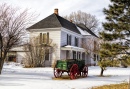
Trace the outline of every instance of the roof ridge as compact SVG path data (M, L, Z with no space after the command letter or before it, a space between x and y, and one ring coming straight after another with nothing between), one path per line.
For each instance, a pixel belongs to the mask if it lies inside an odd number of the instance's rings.
M75 23L73 23L61 16L58 15L55 16L57 17L62 27L64 27L65 24L64 24L61 21L62 18L64 21L67 21L67 23L68 23L72 25L75 27L75 29L74 28L69 30L70 30L79 34L80 33L79 30L76 28L76 24ZM76 29L77 29L77 32L76 32ZM67 28L68 30L69 28ZM75 31L74 31L75 30Z
M53 13L57 19L61 26L62 28L62 26L58 18L56 17L59 16Z

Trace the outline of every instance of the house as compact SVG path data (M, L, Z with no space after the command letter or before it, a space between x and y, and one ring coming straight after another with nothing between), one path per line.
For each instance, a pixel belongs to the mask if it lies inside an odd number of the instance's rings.
M24 58L25 60L25 54L26 56L25 52L26 52L24 49L24 45L20 45L22 46L12 47L14 48L10 49L7 55L6 60L8 62L12 62L23 63Z
M95 49L93 48L96 47L96 46L98 42L97 42L98 37L91 31L88 28L81 24L75 25L77 24L72 23L72 22L65 19L58 14L58 9L55 9L53 14L52 14L40 21L36 23L28 28L27 29L30 33L30 38L33 37L41 36L43 33L43 35L46 34L48 38L53 40L53 43L57 44L57 48L55 52L51 54L49 54L45 62L45 66L49 66L53 65L53 64L56 60L71 59L84 59L86 64L92 65L96 64L96 62L99 58L98 54L93 52L90 49L88 53L86 53L86 47L85 49L82 45L82 43L84 43L89 46L90 46L91 49ZM91 39L92 40L91 44L87 42Z

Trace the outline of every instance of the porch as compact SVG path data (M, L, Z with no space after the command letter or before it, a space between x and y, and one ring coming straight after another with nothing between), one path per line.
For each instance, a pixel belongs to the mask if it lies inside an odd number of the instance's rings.
M68 45L67 46L61 47L61 59L81 59L85 60L85 64L89 66L95 65L95 61L94 63L93 60L90 55L91 54L87 54L84 52L86 52L84 48L77 47Z
M61 59L85 59L85 49L73 46L67 45L67 46L61 47ZM65 56L64 54L66 54ZM63 55L64 55L64 56Z

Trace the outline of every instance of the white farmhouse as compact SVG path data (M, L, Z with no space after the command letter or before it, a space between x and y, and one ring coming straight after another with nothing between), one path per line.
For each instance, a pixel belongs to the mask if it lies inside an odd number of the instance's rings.
M58 14L58 9L55 9L53 14L52 14L40 21L26 29L30 32L30 37L36 37L41 35L39 34L48 34L48 37L53 40L53 43L57 44L57 48L56 52L49 55L48 56L45 62L45 66L51 66L54 62L55 60L72 59L84 59L86 64L93 65L95 65L99 57L97 53L94 53L91 49L88 54L87 52L86 54L86 50L83 46L82 48L82 43L86 43L84 44L89 45L94 51L95 45L98 45L98 37L90 30L83 25L81 24L77 25L73 23L72 22L65 19ZM87 41L91 39L92 40L91 44L89 43L91 42Z

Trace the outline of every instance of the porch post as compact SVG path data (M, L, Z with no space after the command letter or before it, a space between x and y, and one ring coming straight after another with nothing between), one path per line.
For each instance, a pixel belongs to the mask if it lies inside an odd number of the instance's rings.
M71 49L70 52L70 57L68 58L72 59L72 58L73 53Z
M80 55L80 56L83 61L82 56L82 52L81 50Z

